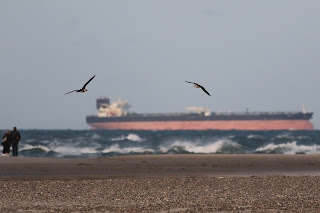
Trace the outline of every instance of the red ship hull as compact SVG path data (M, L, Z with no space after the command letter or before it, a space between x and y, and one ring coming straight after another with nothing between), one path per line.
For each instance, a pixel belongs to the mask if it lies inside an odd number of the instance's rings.
M313 130L313 124L307 120L231 120L225 121L220 121L153 121L131 122L95 122L88 124L94 129L122 130L210 130L274 130Z

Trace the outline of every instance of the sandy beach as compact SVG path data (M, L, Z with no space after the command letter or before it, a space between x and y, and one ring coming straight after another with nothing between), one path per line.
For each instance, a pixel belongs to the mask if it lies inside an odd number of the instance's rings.
M70 159L18 157L0 157L0 212L286 212L320 212L320 155L233 155L137 155L102 158Z

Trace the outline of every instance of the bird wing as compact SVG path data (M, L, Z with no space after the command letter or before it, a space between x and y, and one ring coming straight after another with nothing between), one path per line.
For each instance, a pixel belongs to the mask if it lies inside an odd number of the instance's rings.
M193 82L185 81L185 82L194 84L198 85L198 84Z
M86 89L85 88L90 81L96 76L94 75L82 88L82 89Z
M210 96L211 96L208 91L207 92L205 88L201 86L201 89Z
M68 94L79 90L74 90L72 91L71 91L67 93L64 94Z

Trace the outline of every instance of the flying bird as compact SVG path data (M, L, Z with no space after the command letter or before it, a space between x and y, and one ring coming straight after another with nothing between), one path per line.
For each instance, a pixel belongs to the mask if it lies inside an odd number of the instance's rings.
M68 94L74 92L79 92L83 93L89 90L85 89L85 88L90 81L96 76L94 75L82 88L78 90L74 90L64 94Z
M197 88L201 88L204 92L210 96L211 96L207 90L206 92L206 89L202 86L198 84L193 82L185 81L185 82L194 84L194 87Z

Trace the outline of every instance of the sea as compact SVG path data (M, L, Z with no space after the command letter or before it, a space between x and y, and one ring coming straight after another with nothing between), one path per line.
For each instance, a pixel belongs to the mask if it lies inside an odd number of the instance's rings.
M211 130L201 131L149 131L127 130L99 130L95 131L91 130L21 130L21 140L19 144L19 156L32 157L74 158L90 158L116 156L124 155L169 154L273 154L320 154L320 130L308 131L240 131L236 130L226 131ZM0 133L5 134L3 129Z

